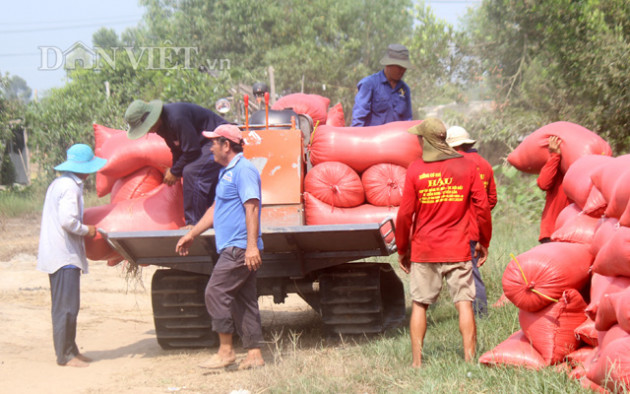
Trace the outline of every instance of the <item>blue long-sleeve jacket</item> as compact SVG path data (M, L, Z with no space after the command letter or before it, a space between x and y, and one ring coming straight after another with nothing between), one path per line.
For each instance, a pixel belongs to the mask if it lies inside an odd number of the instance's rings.
M393 90L385 75L384 70L381 71L364 78L357 85L358 92L355 97L355 103L353 109L352 126L371 126L380 125L395 121L405 121L412 120L412 116L411 97L410 90L407 84L401 80L397 84Z
M176 176L181 176L184 168L187 164L195 160L201 153L201 148L210 141L202 135L202 131L212 131L220 125L228 122L224 119L210 110L191 103L178 102L176 103L164 104L162 112L163 127L156 133L163 138L170 149L173 157L173 164L171 168L171 173Z

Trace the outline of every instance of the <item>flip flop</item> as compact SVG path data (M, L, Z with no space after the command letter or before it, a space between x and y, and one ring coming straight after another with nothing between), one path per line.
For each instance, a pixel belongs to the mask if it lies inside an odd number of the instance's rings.
M235 363L236 358L230 359L225 359L221 358L218 354L214 354L211 358L202 363L198 364L200 368L209 369L214 369L223 368Z

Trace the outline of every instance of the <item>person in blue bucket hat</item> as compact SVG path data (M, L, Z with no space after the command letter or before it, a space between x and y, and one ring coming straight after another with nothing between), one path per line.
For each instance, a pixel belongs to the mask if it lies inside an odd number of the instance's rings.
M92 360L80 353L75 341L77 321L80 303L80 274L89 272L83 237L94 237L97 229L92 225L83 224L83 188L85 179L102 168L106 163L106 159L95 156L90 146L83 144L76 144L67 149L67 160L53 168L62 173L48 186L43 207L37 262L37 269L49 274L52 305L51 310L53 330L53 340L57 364L62 366L87 367Z

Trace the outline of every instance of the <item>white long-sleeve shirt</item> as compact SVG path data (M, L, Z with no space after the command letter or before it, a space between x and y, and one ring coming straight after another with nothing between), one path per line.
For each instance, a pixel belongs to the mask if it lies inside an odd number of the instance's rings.
M84 273L88 273L88 266L83 238L89 231L88 227L82 223L84 206L83 199L83 181L73 173L65 172L49 185L45 198L42 216L37 264L37 269L50 274L54 273L60 268L67 265L73 265L81 269Z

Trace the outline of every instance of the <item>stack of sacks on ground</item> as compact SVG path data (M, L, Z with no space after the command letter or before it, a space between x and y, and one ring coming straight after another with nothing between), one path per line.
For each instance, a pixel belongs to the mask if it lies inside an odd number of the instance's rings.
M306 175L304 185L305 214L307 225L362 223L379 223L388 217L395 218L402 195L407 167L422 156L422 150L416 135L408 134L408 129L421 121L401 121L378 126L362 127L348 127L320 126L315 130L310 147L310 157L313 167Z
M613 158L605 141L577 125L558 122L541 128L523 141L524 147L519 146L507 159L521 170L539 171L544 160L537 159L547 150L545 142L549 135L560 135L562 139L563 166L566 170L562 188L572 203L563 210L557 219L550 243L539 245L512 259L505 270L502 281L505 294L519 309L520 330L496 347L481 356L480 362L489 365L497 364L523 366L537 369L557 363L585 387L600 391L622 391L630 387L630 184L630 155ZM527 155L533 158L531 164L524 159ZM584 155L574 154L579 148ZM572 127L577 131L572 134L568 132ZM562 126L555 131L552 125Z
M161 183L165 170L171 166L171 152L162 138L154 134L150 134L138 140L128 140L125 131L112 129L94 123L95 137L95 154L108 160L106 165L96 174L96 187L98 196L103 197L110 193L110 204L84 209L84 223L93 225L108 232L162 230L177 229L184 225L183 206L183 196L181 182L171 187ZM117 264L124 259L107 242L100 233L92 239L86 238L85 243L87 257L92 260L107 260L109 265Z

